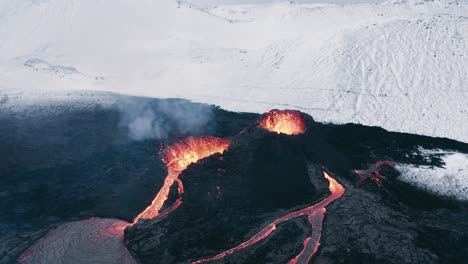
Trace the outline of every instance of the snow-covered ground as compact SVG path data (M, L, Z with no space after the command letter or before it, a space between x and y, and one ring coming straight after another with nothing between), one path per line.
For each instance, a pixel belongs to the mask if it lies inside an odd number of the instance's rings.
M408 164L398 164L397 168L401 173L400 180L433 193L439 195L464 201L468 201L468 155L466 154L453 152L447 152L440 150L423 150L422 153L428 156L434 155L439 156L444 164L443 167L438 167L422 166L420 167Z
M335 5L331 4L275 2L260 0L253 4L214 6L218 1L193 0L189 2L170 0L146 1L116 0L0 0L0 105L19 106L29 104L37 100L47 100L66 91L77 89L113 91L119 93L157 97L180 97L218 105L229 110L261 112L274 108L289 108L301 110L310 114L319 121L342 123L351 122L380 126L389 130L445 137L468 142L468 63L468 6L465 2L452 0L397 0L380 4Z

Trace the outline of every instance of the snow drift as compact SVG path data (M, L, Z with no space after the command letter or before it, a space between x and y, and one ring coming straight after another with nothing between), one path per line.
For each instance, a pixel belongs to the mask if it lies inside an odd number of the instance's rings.
M388 1L382 4L337 5L331 4L271 3L251 5L197 6L195 1L189 2L171 0L134 2L127 0L102 1L80 0L62 1L58 0L38 1L21 0L0 2L0 94L7 94L14 90L15 105L31 101L34 95L49 97L59 90L86 89L156 97L179 97L201 102L217 104L229 110L263 112L273 108L297 109L309 113L318 121L343 123L350 122L379 126L390 130L451 138L468 142L468 134L463 126L468 120L467 64L468 5L461 1Z

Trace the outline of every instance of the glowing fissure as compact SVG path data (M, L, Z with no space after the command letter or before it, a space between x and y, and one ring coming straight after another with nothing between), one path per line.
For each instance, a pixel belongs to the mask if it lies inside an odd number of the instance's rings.
M195 264L219 260L242 249L249 247L270 236L275 231L278 224L303 216L307 216L312 228L312 235L303 241L304 249L296 257L289 261L290 264L303 263L308 263L317 250L320 244L322 225L327 206L332 202L341 197L345 193L345 188L325 172L324 175L329 182L329 188L331 195L319 202L313 205L286 215L273 221L273 222L262 229L248 240L237 246L211 257L202 259L193 262L191 263Z
M279 134L281 133L289 135L295 135L303 133L305 128L304 120L301 113L297 111L288 111L272 110L264 115L263 119L260 122L259 126L271 132L274 132Z
M215 154L224 152L229 146L229 141L225 139L210 137L204 137L200 138L188 138L166 149L163 154L163 160L167 167L168 173L165 179L162 187L150 205L134 219L133 224L137 223L141 219L153 219L159 217L163 217L169 214L180 206L182 202L181 198L180 198L184 191L182 182L178 177L190 164L195 163L199 160ZM168 197L172 186L176 181L178 185L179 199L173 204L161 212L160 211Z

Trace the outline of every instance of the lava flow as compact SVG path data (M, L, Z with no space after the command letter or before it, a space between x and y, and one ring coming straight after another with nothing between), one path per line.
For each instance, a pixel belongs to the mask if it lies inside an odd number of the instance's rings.
M247 248L270 236L276 229L278 224L303 216L307 216L312 228L312 232L311 236L305 239L303 243L304 247L302 251L296 257L289 261L290 264L303 263L308 263L317 250L320 244L321 233L322 229L322 224L326 209L325 207L335 200L341 197L345 193L345 188L325 172L324 175L329 182L329 188L331 195L318 203L286 215L277 219L262 229L248 240L235 247L214 256L192 262L192 264L195 264L220 260L221 259L240 250Z
M165 210L161 212L160 211L168 197L172 185L177 181L179 196L183 194L183 185L179 178L180 173L186 169L189 165L209 156L216 153L223 153L229 146L229 140L212 137L203 137L201 138L188 138L166 149L163 154L163 160L167 167L168 173L162 187L150 205L133 220L134 225L139 219L151 219L164 216L175 210L182 202L180 198L172 205Z
M379 161L374 164L370 166L367 170L354 170L354 174L355 172L359 177L359 181L361 185L368 180L370 180L375 183L379 188L383 187L383 185L382 180L386 178L380 173L382 165L383 166L395 167L395 162L391 161Z
M279 134L281 133L289 135L295 135L303 133L305 126L303 118L301 113L297 111L285 110L273 110L265 114L259 125L259 126L271 132L274 132Z

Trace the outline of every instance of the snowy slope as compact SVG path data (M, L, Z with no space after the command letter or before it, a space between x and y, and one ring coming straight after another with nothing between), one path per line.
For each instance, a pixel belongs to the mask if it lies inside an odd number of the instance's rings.
M59 90L86 89L156 97L179 97L219 105L230 110L262 112L272 108L292 108L307 112L319 121L344 123L351 122L384 127L389 130L452 138L468 142L468 88L468 50L466 42L468 35L468 5L461 1L394 0L379 4L336 5L331 4L277 3L199 7L196 1L178 3L174 0L151 1L109 0L0 0L0 101L4 104L19 105L33 102L38 94L41 100Z

